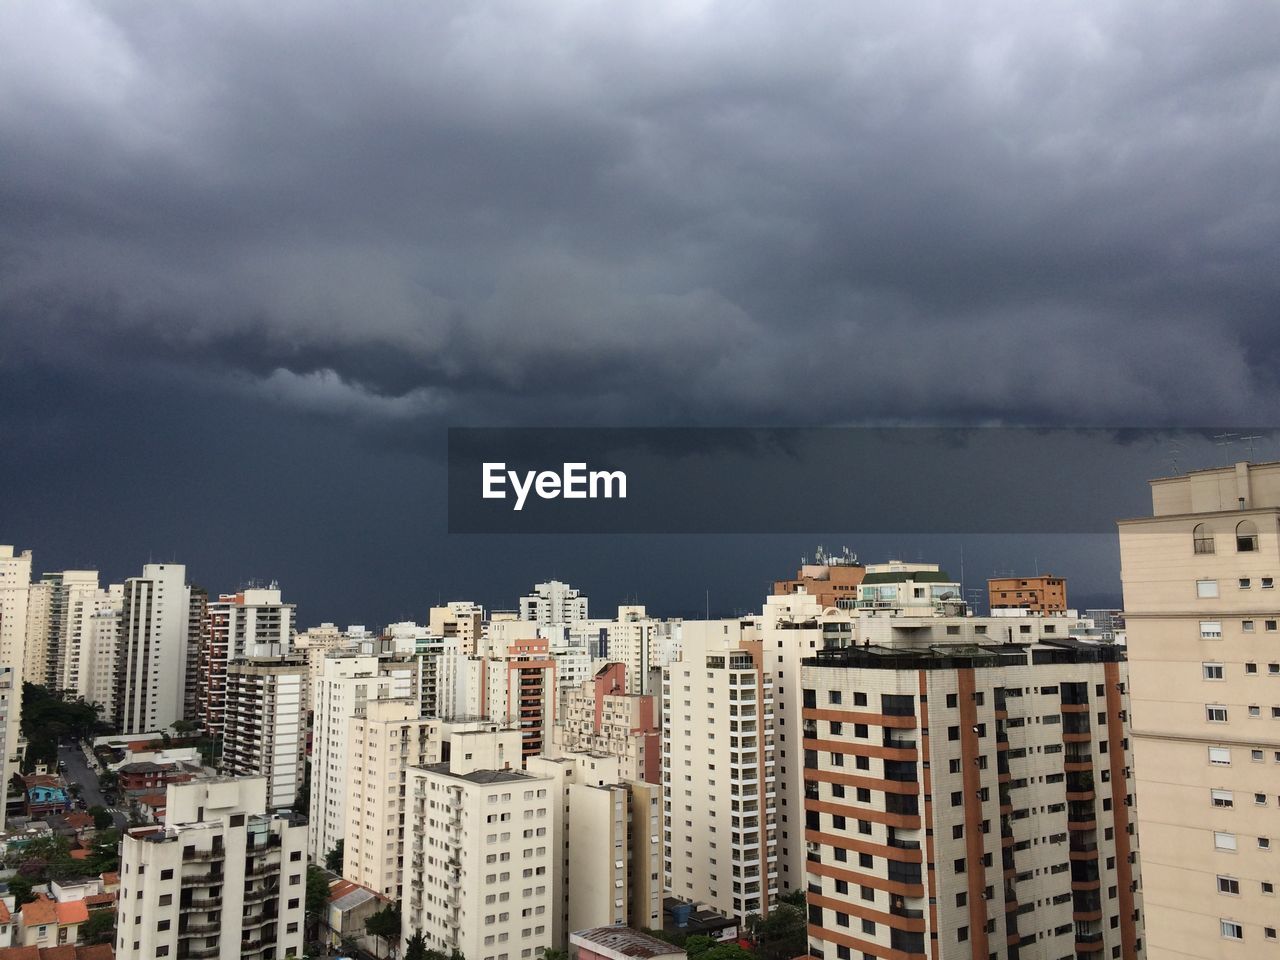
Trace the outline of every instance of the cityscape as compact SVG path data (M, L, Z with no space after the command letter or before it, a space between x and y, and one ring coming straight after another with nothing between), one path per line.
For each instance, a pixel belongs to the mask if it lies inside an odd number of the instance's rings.
M97 570L42 571L33 550L0 545L0 622L7 794L2 856L8 877L1 951L72 947L77 958L354 956L510 960L544 957L889 958L1210 956L1223 941L1247 944L1252 957L1277 939L1273 845L1280 741L1265 724L1280 718L1276 638L1280 607L1271 594L1280 571L1280 463L1242 463L1151 480L1151 515L1118 520L1124 609L1072 609L1066 577L1046 573L988 579L981 604L965 598L963 584L934 562L862 562L849 550L823 551L777 581L757 612L728 619L655 619L639 603L601 612L568 582L539 582L508 611L461 598L425 608L421 623L305 625L277 583L218 593L193 584L181 563L149 563L122 584L101 584Z
M438 0L372 4L336 0L5 0L0 13L0 960L1280 960L1280 406L1280 2L917 0Z

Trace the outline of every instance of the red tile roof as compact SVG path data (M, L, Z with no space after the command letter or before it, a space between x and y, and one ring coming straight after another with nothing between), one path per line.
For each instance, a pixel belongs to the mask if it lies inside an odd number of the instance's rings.
M84 923L88 921L88 907L83 899L63 902L56 905L56 912L58 923L61 926Z

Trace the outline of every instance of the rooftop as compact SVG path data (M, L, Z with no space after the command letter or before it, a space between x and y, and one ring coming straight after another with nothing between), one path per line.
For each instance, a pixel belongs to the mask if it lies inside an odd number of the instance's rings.
M424 768L431 772L478 784L498 783L532 779L522 771L514 770L476 770L466 773L455 773L451 771L449 762L442 762L428 765Z
M584 942L599 946L630 957L647 958L683 953L683 949L649 935L626 927L604 926L573 932L571 937Z

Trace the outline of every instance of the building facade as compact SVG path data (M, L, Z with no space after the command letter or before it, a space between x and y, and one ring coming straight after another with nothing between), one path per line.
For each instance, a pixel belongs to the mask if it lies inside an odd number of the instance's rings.
M1119 522L1125 624L1132 682L1133 740L1151 957L1261 957L1274 950L1279 926L1274 893L1280 878L1274 850L1280 843L1274 808L1280 804L1276 773L1280 759L1280 611L1275 584L1280 581L1280 463L1240 464L1151 481L1152 515Z
M1054 644L951 645L901 650L861 645L823 650L803 663L804 802L809 953L816 958L884 957L917 960L933 957L1136 958L1144 956L1136 836L1133 824L1123 651L1112 645L1065 640Z
M276 960L302 956L306 886L305 827L296 819L266 814L266 784L263 777L192 782L168 786L165 825L133 829L122 840L116 951L117 960L152 960L160 956L193 960Z
M114 720L120 732L125 734L165 730L184 715L188 662L191 588L185 583L185 567L180 564L145 564L142 576L127 579L123 587L119 639L114 680Z
M246 658L230 663L226 671L223 722L223 749L220 765L222 772L232 776L263 776L266 780L266 807L271 810L293 808L304 781L305 713L302 699L307 669L305 662L297 658L274 658Z

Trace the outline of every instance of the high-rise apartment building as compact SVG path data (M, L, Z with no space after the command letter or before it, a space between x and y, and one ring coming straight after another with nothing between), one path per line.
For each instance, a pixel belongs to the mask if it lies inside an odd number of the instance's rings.
M345 808L343 877L395 900L400 900L406 818L406 770L411 766L424 766L441 760L441 720L422 718L418 697L369 700L362 715L350 718L348 728L347 765L348 797Z
M565 853L560 829L564 791L563 780L549 774L527 773L520 769L521 751L515 733L475 736L473 745L453 745L449 760L408 771L407 847L404 866L403 932L406 938L420 930L429 947L447 954L457 949L469 960L530 960L544 947L560 947L555 938L556 919L562 910L561 881Z
M316 684L313 705L312 758L308 850L312 861L320 863L344 836L349 796L349 752L352 720L365 717L368 702L386 698L401 699L414 697L417 689L416 660L370 653L373 644L365 644L366 650L331 649L324 659L323 670Z
M204 637L197 691L202 726L210 736L221 736L226 693L225 689L228 665L243 657L280 656L289 653L293 626L294 605L282 602L280 590L274 586L267 588L249 588L233 594L222 594L216 601L210 600L207 607L207 631Z
M114 678L120 633L120 621L123 603L123 584L112 584L107 589L104 596L95 606L88 629L89 637L87 648L82 657L83 665L79 686L84 691L82 695L89 703L101 705L104 718L114 715Z
M589 680L565 691L563 708L552 733L556 752L582 751L613 756L620 758L625 779L661 783L661 727L658 717L658 697L627 693L626 668L623 663L607 663Z
M190 618L191 589L185 582L185 567L180 564L145 564L142 576L126 579L123 591L115 676L114 719L122 734L165 730L184 715L189 646L192 641Z
M624 926L646 929L662 926L662 891L661 786L625 777L620 759L577 751L555 758L537 757L526 760L527 773L545 775L563 783L560 832L566 856L559 871L560 891L556 898L561 906L552 931L555 944L563 943L570 932L596 926Z
M299 819L266 814L266 780L256 777L188 782L168 786L164 826L132 829L122 840L116 956L120 960L152 960L165 957L201 960L275 960L303 955L303 929L306 889L305 828Z
M21 761L19 745L20 734L21 692L25 665L31 585L32 554L29 550L18 553L12 545L0 545L0 739L0 762L5 784L9 783ZM4 811L0 810L0 827L3 827Z
M1124 651L1112 645L1064 640L1052 643L951 644L899 649L857 644L823 650L803 661L804 805L809 953L817 958L884 957L918 960L934 957L1138 958L1144 956L1127 732Z
M1125 624L1132 682L1133 738L1150 956L1154 958L1262 957L1277 949L1276 889L1280 882L1277 772L1280 767L1280 565L1280 463L1240 463L1151 481L1152 515L1119 522Z
M283 657L248 657L232 662L226 669L221 770L231 776L263 776L266 781L266 809L292 808L304 783L305 713L302 699L307 669L302 659Z
M42 574L41 581L46 591L38 601L42 608L38 614L30 618L30 627L44 630L44 636L36 643L43 651L43 662L37 665L41 671L29 678L53 690L68 691L67 674L78 672L80 652L88 622L86 604L91 611L94 597L98 590L98 573L94 570L69 570Z
M674 896L706 903L724 915L742 920L752 913L766 914L778 894L777 784L774 754L774 679L765 669L757 624L749 621L687 621L684 625L683 659L668 666L664 674L663 701L664 874L667 888Z
M580 594L579 590L563 582L553 580L535 585L532 593L521 598L519 604L519 619L534 622L540 626L550 626L588 619L588 598Z
M484 612L481 606L470 601L452 601L444 605L432 607L429 611L428 628L430 634L447 640L457 638L462 656L472 656L478 652L477 644L483 633Z

